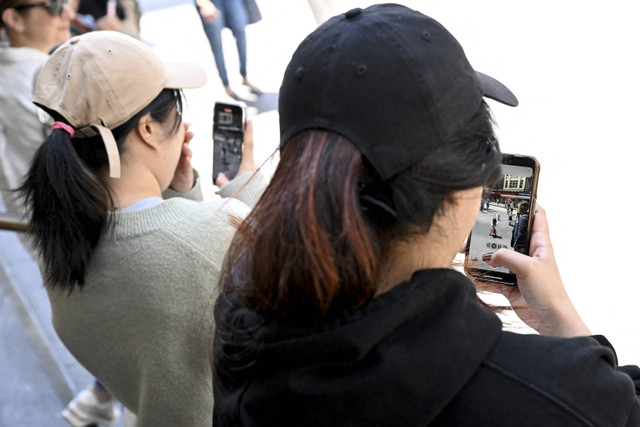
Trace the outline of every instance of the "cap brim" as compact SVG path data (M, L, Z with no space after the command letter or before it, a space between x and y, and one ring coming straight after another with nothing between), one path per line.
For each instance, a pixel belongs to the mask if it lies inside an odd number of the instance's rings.
M169 62L164 62L166 71L166 79L165 88L172 89L187 89L198 88L204 86L208 80L204 69L197 64L192 62L182 61L167 61Z
M485 74L475 71L481 83L484 94L484 96L507 105L516 107L519 103L515 95L503 84L497 80Z

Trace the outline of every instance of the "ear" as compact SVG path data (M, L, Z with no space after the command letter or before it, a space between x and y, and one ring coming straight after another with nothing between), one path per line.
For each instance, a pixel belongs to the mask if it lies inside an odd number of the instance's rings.
M139 119L138 124L136 129L136 133L140 140L148 146L153 149L157 149L158 139L158 133L157 122L153 120L150 113L147 113Z
M8 31L19 32L24 30L24 22L21 15L16 10L12 8L8 8L3 11L2 16L2 20Z

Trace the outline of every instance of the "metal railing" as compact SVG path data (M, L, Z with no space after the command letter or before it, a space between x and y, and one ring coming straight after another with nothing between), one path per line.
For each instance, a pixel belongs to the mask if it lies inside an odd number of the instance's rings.
M0 212L0 230L9 230L13 231L26 232L28 229L28 223L20 215L4 212Z

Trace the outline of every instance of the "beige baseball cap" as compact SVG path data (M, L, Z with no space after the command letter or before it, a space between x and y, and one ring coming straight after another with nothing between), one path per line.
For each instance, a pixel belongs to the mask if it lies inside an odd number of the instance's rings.
M120 161L117 146L111 130L123 124L155 99L163 89L182 89L203 87L207 80L205 71L197 64L190 62L165 62L148 46L139 40L125 34L113 31L95 31L71 38L55 50L43 66L36 85L33 102L49 112L53 111L63 116L75 130L74 138L78 138L101 135L109 158L110 177L120 177Z

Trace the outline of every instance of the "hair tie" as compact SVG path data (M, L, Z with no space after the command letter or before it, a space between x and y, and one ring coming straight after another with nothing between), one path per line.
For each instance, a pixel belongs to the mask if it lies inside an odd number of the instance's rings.
M73 128L69 125L65 123L60 121L55 121L52 126L52 130L59 129L61 129L65 131L69 134L72 139L73 137L75 132Z

